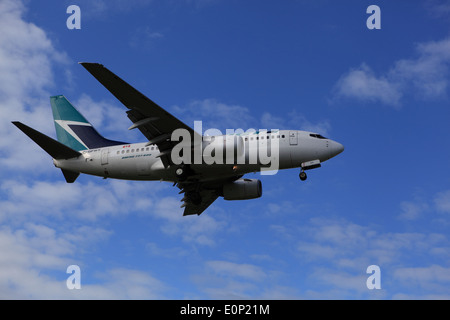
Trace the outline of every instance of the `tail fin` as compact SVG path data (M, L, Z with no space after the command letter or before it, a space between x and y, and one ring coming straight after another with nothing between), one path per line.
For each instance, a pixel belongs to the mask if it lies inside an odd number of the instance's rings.
M55 123L55 127L58 141L71 148L78 151L111 146L115 145L126 144L126 143L117 141L109 140L100 135L90 123L85 119L81 113L77 111L73 105L62 95L50 97L51 106Z

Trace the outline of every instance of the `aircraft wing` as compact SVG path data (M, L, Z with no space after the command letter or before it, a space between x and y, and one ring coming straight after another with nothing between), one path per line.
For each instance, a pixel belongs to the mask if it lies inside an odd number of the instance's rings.
M180 206L185 208L183 216L196 214L199 215L211 205L219 196L220 190L222 190L224 184L234 181L243 175L238 175L236 176L231 176L213 179L198 181L188 181L175 183L179 189L181 189L180 193L184 193L184 198L180 201L185 202ZM198 197L202 200L199 202Z
M97 63L88 63L84 62L80 64L84 67L107 89L130 110L127 111L128 118L134 123L129 129L138 128L144 135L149 140L149 144L156 144L160 152L160 157L165 167L167 167L171 164L170 153L171 149L179 142L170 140L171 135L174 130L181 128L188 130L193 140L195 135L199 135L194 130L172 115L130 85L112 72L102 65Z
M199 215L205 210L218 198L218 194L213 190L203 190L199 192L202 199L202 200L200 204L196 205L191 202L184 200L183 199L184 203L182 206L186 207L185 208L183 215L183 216L196 214Z

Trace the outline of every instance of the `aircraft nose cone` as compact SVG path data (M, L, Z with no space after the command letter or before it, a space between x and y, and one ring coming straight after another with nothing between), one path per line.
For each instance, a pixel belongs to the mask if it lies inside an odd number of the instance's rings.
M336 142L337 145L336 150L337 154L339 154L343 152L344 150L344 146L341 144Z
M331 141L333 142L330 145L330 151L332 152L332 156L335 156L343 152L344 150L344 146L341 144L335 141Z

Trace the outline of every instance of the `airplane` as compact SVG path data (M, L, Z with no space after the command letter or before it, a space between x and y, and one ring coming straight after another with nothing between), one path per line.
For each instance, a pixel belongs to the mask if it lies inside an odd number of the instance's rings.
M148 141L141 143L129 143L105 139L79 111L62 95L50 97L57 141L18 121L11 122L52 157L54 166L61 169L67 183L73 183L81 173L100 177L130 180L163 181L171 182L180 189L179 194L184 194L182 200L183 215L199 215L205 210L220 196L227 200L244 200L262 197L262 185L260 179L242 178L245 174L253 172L262 172L270 167L267 161L263 162L261 150L276 155L276 170L281 169L300 168L299 176L302 181L307 179L306 171L320 167L321 163L341 153L344 149L343 145L314 132L295 130L263 130L213 136L203 135L195 131L134 88L100 63L79 62L82 66L108 90L128 109L126 113L132 124L130 130L138 128ZM173 138L174 133L181 131L191 136L180 141ZM200 161L188 162L189 155L195 156L200 149ZM211 152L202 154L208 147ZM177 153L172 152L177 148L182 151Z

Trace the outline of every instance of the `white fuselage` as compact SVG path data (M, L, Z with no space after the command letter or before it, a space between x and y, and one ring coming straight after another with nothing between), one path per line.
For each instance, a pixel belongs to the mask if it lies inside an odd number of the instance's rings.
M235 158L233 162L223 160L223 163L197 163L193 162L190 166L194 172L199 172L198 179L206 182L209 177L216 179L220 177L234 176L247 173L260 171L266 169L275 170L300 167L302 163L315 160L325 161L342 152L343 146L335 141L321 137L317 139L317 135L310 132L294 130L282 130L274 132L260 132L241 135L244 148L243 154L239 159ZM56 167L76 172L109 178L132 180L151 180L178 181L175 172L176 166L165 168L160 158L160 153L156 145L148 145L144 142L140 143L119 145L81 151L81 157L65 160L53 160ZM278 153L277 163L269 165L260 159L259 154L271 154L276 140Z

